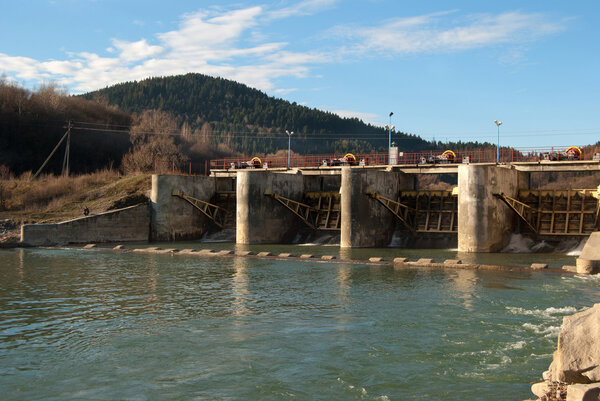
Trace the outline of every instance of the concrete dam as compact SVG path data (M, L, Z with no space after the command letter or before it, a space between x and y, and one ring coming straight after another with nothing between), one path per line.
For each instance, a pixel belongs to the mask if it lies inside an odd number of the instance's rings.
M299 231L339 233L340 247L384 247L389 245L393 235L408 239L450 239L456 243L460 252L497 252L505 247L513 233L521 233L543 239L585 238L600 228L598 190L542 190L530 188L530 173L586 171L600 171L599 161L573 161L500 164L445 164L435 165L312 167L288 169L258 168L254 169L213 171L211 176L154 175L152 182L150 238L157 241L170 240L198 239L209 230L228 229L235 230L236 244L289 243ZM417 174L457 174L457 187L452 191L418 189Z

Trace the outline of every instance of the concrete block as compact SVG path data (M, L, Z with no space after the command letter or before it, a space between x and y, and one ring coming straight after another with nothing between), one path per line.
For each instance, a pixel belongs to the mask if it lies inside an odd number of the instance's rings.
M199 251L200 254L205 255L210 255L214 254L214 251L210 249L203 249Z
M198 251L194 249L183 249L178 252L181 254L193 254L198 253Z
M137 249L133 249L132 251L138 253L146 253L147 251L147 249L145 248L135 248Z
M548 267L548 265L544 263L532 263L531 266L532 269L547 269Z
M168 248L166 249L161 249L156 251L156 253L165 254L171 254L179 252L179 249L173 248Z
M463 264L462 263L462 261L457 259L448 259L444 261L444 264L451 265Z
M270 252L266 252L266 251L264 252L260 252L256 255L259 257L265 257L272 256L274 255Z
M407 262L408 260L408 258L404 257L397 257L393 259L394 264L403 264Z
M239 256L243 256L256 255L256 253L252 251L244 250L237 250L239 251L235 251L235 254Z
M304 254L300 255L300 258L303 259L308 259L313 258L313 255L309 254Z
M277 256L284 258L292 257L293 255L290 253L281 253Z
M95 248L96 246L96 244L88 244L84 246L83 245L83 249L88 249Z
M331 260L336 259L336 256L332 255L324 255L320 257L322 258L320 259L328 261Z
M573 273L577 273L577 266L569 265L564 265L563 267L562 265L562 270L564 270Z
M426 265L431 264L433 263L433 259L429 258L421 258L417 260L416 264L422 265Z
M234 254L234 251L232 250L220 250L222 251L218 251L216 254L220 256L224 256Z
M369 260L369 262L380 262L384 261L384 258L382 257L370 257Z
M124 249L124 245L116 245L116 246L112 248L115 250L120 250Z

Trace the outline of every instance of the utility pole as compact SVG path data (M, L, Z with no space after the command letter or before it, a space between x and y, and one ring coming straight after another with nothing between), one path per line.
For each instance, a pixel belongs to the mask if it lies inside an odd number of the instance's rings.
M71 123L69 120L66 133L64 134L50 154L32 178L33 179L35 179L40 173L54 154L60 146L64 140L68 137L70 137ZM63 162L63 173L64 175L65 165L66 164L68 170L68 161L69 145L67 145L66 153L65 154L65 158Z
M62 173L63 175L68 177L69 176L69 172L70 150L70 143L71 121L68 121L67 129L67 133L66 146L65 153L63 161L63 166Z

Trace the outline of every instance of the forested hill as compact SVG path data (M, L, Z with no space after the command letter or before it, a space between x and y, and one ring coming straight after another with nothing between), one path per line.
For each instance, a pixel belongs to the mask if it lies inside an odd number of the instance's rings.
M270 153L287 147L287 137L284 130L294 131L294 151L301 153L315 153L386 150L389 133L383 128L367 124L356 118L342 118L334 113L321 111L269 96L262 92L231 80L191 73L184 75L148 79L138 82L123 83L83 95L87 99L102 99L126 112L140 112L151 109L166 111L174 116L181 125L187 125L191 135L200 135L214 144L223 143L232 149L245 154ZM404 150L431 149L432 144L416 136L397 132L392 138Z

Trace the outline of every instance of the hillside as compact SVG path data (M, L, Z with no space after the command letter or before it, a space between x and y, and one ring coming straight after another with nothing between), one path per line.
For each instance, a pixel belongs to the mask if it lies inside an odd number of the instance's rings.
M127 112L136 113L151 109L158 109L176 116L180 125L186 125L190 135L200 137L214 144L224 143L231 149L245 154L270 153L287 148L287 137L284 130L294 131L294 150L298 153L316 153L382 150L387 149L388 133L384 128L367 124L356 118L342 118L335 114L307 107L269 96L260 91L230 80L192 73L184 75L147 79L142 81L122 83L83 95L87 100L100 99ZM416 136L403 133L395 133L394 140L407 150L431 149L432 144Z
M77 173L88 173L111 165L118 166L130 146L128 132L107 135L106 131L130 126L132 120L130 115L119 110L115 107L70 96L51 86L42 87L35 91L30 91L0 78L0 166L4 166L14 173L19 174L28 171L37 171L66 131L67 121L77 122L78 127L72 131L70 151L70 163L71 171ZM43 172L60 173L62 169L64 147L50 161Z

